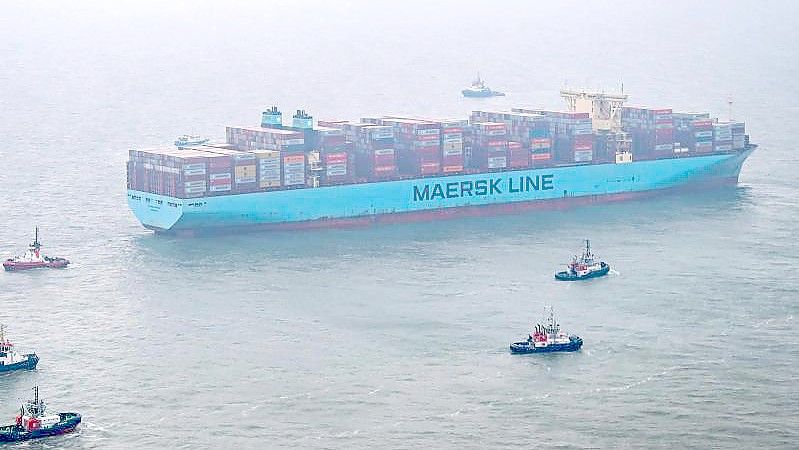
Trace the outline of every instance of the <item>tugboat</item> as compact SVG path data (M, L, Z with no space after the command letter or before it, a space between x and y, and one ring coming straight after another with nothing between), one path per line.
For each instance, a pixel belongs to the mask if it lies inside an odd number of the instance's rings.
M571 352L579 350L583 343L582 339L575 335L568 335L560 331L560 325L555 321L553 307L545 309L548 313L547 325L539 324L535 325L533 333L529 334L527 340L510 344L510 352L516 354L535 353L558 352Z
M599 277L609 274L610 267L605 261L597 261L596 257L591 251L589 239L584 241L586 245L583 253L581 257L574 256L572 260L565 271L560 271L555 274L555 279L563 281L573 281Z
M71 412L46 415L46 406L44 401L39 399L38 385L35 389L35 396L33 400L29 400L22 405L14 425L0 426L0 442L15 442L63 434L73 431L81 421L81 414Z
M198 135L182 135L173 143L180 149L191 146L201 145L207 143L210 139L202 137Z
M480 77L479 72L477 78L470 87L462 90L463 97L471 97L475 98L499 96L505 96L505 94L501 92L490 89Z
M7 271L25 270L39 268L64 268L71 262L63 258L45 256L41 254L41 245L38 239L38 226L35 229L35 237L34 242L30 244L28 250L21 256L10 258L3 262L3 268Z
M5 327L0 324L0 373L24 369L35 369L39 359L35 353L23 354L21 355L15 352L13 348L14 344L13 344L5 338Z

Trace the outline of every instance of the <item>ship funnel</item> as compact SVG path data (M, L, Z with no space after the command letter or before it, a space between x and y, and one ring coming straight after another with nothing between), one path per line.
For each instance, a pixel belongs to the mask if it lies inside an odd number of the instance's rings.
M309 130L313 128L313 117L307 114L305 110L297 110L295 115L293 117L292 123L292 127L300 129Z
M262 112L261 127L268 128L282 128L282 114L275 105Z

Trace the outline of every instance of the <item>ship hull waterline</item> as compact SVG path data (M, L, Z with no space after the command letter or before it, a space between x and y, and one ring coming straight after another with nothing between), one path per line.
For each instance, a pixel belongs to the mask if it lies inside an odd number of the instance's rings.
M626 164L603 164L544 168L466 175L459 175L312 188L182 199L128 189L128 203L134 214L145 227L160 233L191 235L242 230L290 230L362 226L508 214L544 209L556 209L644 198L669 192L696 191L736 185L742 164L756 147L751 145L747 150L735 153L717 154L660 160L642 161Z

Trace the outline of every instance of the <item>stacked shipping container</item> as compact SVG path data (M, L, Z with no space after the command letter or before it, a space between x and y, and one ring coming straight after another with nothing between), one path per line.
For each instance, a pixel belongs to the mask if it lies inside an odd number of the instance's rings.
M274 128L248 127L226 127L226 142L234 146L235 150L279 150L285 152L302 152L306 150L305 139L305 135L302 131Z
M507 129L505 123L499 122L477 122L473 124L474 137L473 142L471 167L481 170L501 170L508 168L508 148Z
M260 190L314 186L317 175L309 178L308 173L318 174L323 185L395 179L398 175L421 176L460 173L466 169L488 171L545 166L552 160L563 163L619 162L616 153L632 150L637 159L660 158L684 152L709 153L744 149L746 145L745 124L738 122L720 122L705 114L672 113L670 109L623 107L621 114L623 133L602 131L595 134L588 114L519 109L508 112L474 111L470 120L432 120L394 117L366 118L360 124L341 121L322 121L313 129L313 119L301 110L294 116L296 127L283 127L280 112L273 108L262 113L262 127L227 127L225 144L207 144L185 149L131 150L128 165L128 185L131 189L184 198L254 192Z
M281 186L281 163L280 152L276 150L254 150L252 153L256 156L257 174L259 189L276 188Z
M549 120L550 129L553 139L553 147L556 161L563 163L584 162L592 162L594 158L593 150L594 138L591 119L587 113L541 111Z
M732 142L732 146L733 150L739 150L744 149L746 145L745 124L742 122L733 122L731 125Z
M443 120L437 122L441 129L441 150L442 172L445 174L462 172L465 166L464 143L464 135L465 129L468 125L468 121L454 120Z
M675 140L673 115L671 109L655 109L635 107L623 107L621 113L621 121L622 129L631 134L633 145L632 152L636 159L645 159L671 156L673 152L673 145Z
M713 151L713 121L710 119L698 119L691 122L692 136L692 140L689 144L689 148L698 153L709 153Z
M674 153L684 153L696 151L695 142L695 138L694 121L710 120L710 115L707 113L674 113L673 111L672 115L674 127L674 142L675 144Z
M441 174L441 125L437 123L423 120L396 118L383 118L381 123L392 127L394 133L396 157L400 173L409 175L420 176Z

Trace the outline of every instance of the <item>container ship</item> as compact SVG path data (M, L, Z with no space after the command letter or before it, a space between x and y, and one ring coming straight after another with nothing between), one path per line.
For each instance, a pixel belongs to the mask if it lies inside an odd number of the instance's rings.
M188 146L130 150L127 166L128 205L144 227L160 232L183 234L244 228L287 229L345 226L494 214L629 199L666 191L688 192L715 186L737 184L741 166L757 145L751 144L743 122L718 120L707 113L682 113L663 108L625 106L627 95L564 90L565 111L519 108L507 110L475 110L464 120L387 116L363 118L359 120L317 120L299 109L288 126L276 106L263 111L259 125L226 127L226 140Z

